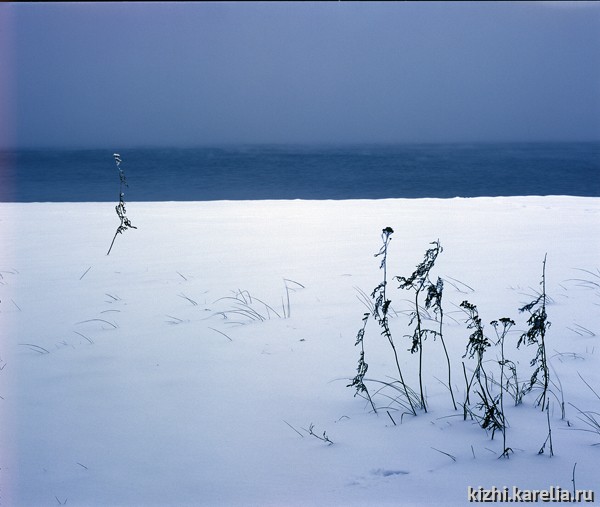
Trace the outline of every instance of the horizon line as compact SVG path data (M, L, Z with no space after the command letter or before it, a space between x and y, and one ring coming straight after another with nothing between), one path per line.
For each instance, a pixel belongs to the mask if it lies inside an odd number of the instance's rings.
M125 144L118 148L114 148L115 145L32 145L5 147L0 147L0 152L37 151L47 150L64 151L79 151L133 149L194 149L232 147L357 147L415 146L447 146L452 145L463 146L468 145L548 144L595 144L600 143L600 139L590 139L588 140L523 140L501 141L377 141L317 141L271 142L267 141L255 142L206 142L193 144L189 143L173 144L145 144L139 143Z

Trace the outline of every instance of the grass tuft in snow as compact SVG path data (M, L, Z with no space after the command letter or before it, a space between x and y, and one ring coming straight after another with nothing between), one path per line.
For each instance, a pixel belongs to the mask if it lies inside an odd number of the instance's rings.
M595 411L584 411L580 409L573 404L569 403L572 407L576 409L578 413L578 418L589 428L576 428L576 430L594 433L600 436L600 413ZM600 396L578 372L579 377L593 394L600 400ZM600 442L599 442L593 445L600 445Z
M247 290L240 290L234 291L232 296L225 296L214 301L213 304L224 302L228 303L228 308L215 313L221 316L230 323L237 324L243 324L255 321L263 322L274 317L286 319L290 318L291 312L290 294L306 287L300 283L289 279L284 279L285 299L282 297L282 307L280 311L276 310L275 307L254 296ZM240 317L244 320L230 320L231 316ZM181 295L186 299L191 300L185 296Z
M257 298L253 298L248 291L239 290L232 296L227 296L217 299L214 303L225 301L232 303L229 309L216 313L225 319L229 319L230 314L243 317L252 321L264 321L271 318L271 312L281 319L281 316L274 308Z
M282 299L282 309L284 318L291 318L290 292L295 292L306 287L300 283L290 279L285 278L283 279L286 293L286 303L285 305Z

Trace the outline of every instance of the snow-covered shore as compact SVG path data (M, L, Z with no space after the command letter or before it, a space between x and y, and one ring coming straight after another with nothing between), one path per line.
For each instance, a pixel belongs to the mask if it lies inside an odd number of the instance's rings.
M149 506L216 505L291 506L468 504L467 487L573 488L573 466L577 489L600 489L597 475L600 435L577 430L587 428L576 409L600 412L600 402L582 380L600 392L600 279L600 198L555 196L457 199L408 199L333 201L244 201L127 203L127 214L136 228L118 236L110 256L105 255L119 222L112 203L0 203L0 506ZM368 293L382 280L378 257L383 227L395 229L388 256L389 296L396 314L390 323L410 385L417 386L417 358L409 353L408 296L390 277L410 275L433 240L444 246L433 272L447 281L443 302L448 316L444 332L452 362L454 395L463 402L462 360L472 370L473 360L463 359L469 333L458 305L466 299L477 305L487 332L494 336L489 321L508 316L516 321L507 354L519 362L519 374L527 381L533 349L514 347L528 317L517 310L539 290L544 257L547 253L548 345L556 397L550 397L555 457L537 454L547 434L546 414L534 407L534 393L521 406L507 408L507 442L514 452L508 460L500 459L502 436L493 438L452 407L447 388L438 380L447 374L439 340L424 343L424 376L430 411L411 418L392 411L397 427L383 410L378 416L346 386L355 373L359 350L353 345L365 311L358 289ZM388 344L375 326L366 328L365 347L370 376L383 380L395 372ZM326 434L335 444L329 445L306 432L312 422L316 435ZM560 400L564 397L566 415L561 419Z

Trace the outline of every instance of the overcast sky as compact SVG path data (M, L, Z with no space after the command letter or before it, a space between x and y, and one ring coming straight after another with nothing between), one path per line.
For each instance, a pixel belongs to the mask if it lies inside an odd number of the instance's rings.
M477 3L377 2L188 3L50 3L0 4L0 145L27 147L77 147L199 145L222 143L321 143L533 141L600 140L600 6L593 3L551 2Z

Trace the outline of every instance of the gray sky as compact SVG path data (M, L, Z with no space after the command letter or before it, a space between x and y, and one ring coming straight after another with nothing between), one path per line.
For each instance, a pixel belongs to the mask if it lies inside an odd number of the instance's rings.
M196 145L219 143L292 143L542 141L600 140L600 6L568 2L460 3L393 2L173 3L114 3L0 4L0 147L82 147Z

